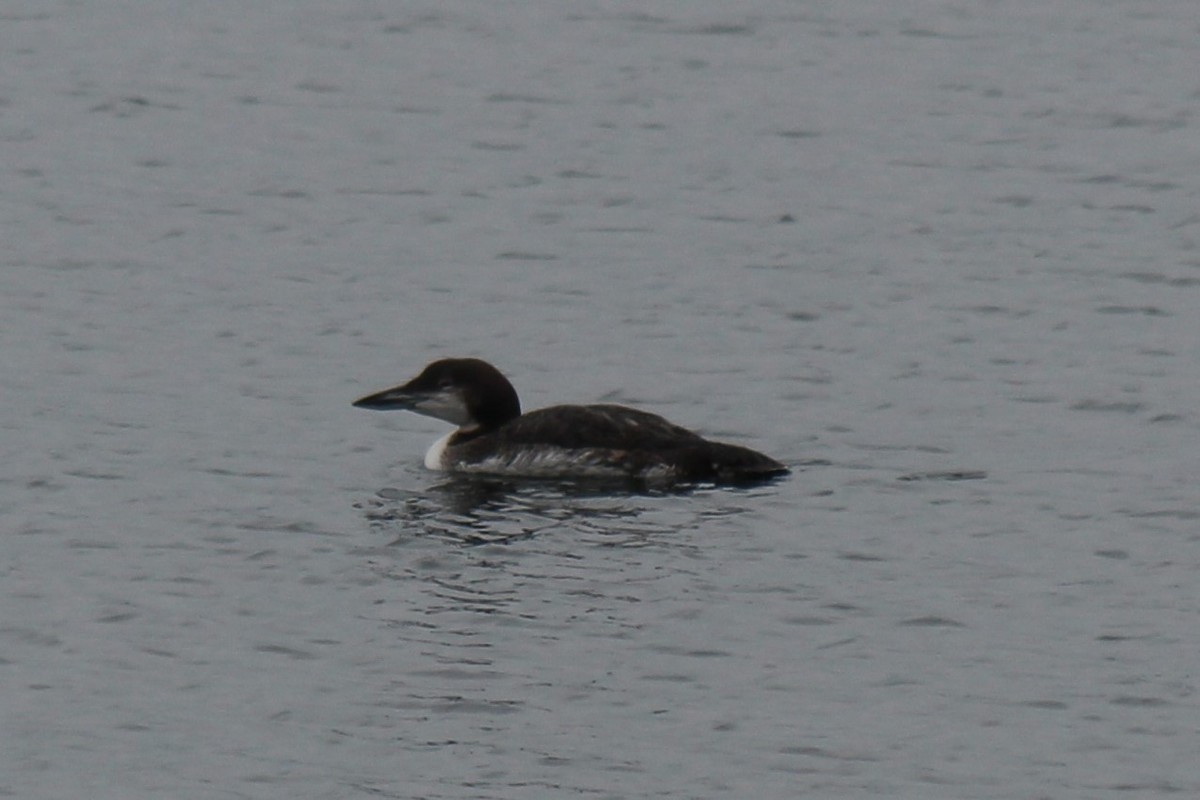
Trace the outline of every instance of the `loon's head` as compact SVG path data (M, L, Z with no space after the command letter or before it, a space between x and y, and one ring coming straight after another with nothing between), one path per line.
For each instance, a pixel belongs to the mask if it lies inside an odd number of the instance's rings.
M421 373L406 384L369 395L354 402L356 407L378 410L402 409L443 420L464 428L493 428L521 415L520 406L515 389L495 367L480 359L444 359L429 364Z

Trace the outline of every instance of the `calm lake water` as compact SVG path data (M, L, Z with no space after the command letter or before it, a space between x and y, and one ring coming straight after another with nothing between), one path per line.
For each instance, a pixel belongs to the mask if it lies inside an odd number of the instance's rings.
M1200 146L1194 2L959 2L533 3L17 3L0 12L2 414L0 640L0 796L27 798L1073 798L1200 795L1199 604ZM446 426L417 416L363 413L349 403L450 355L486 357L511 376L527 408L559 402L625 402L793 464L792 477L754 489L625 494L557 486L461 482L423 470L422 453Z

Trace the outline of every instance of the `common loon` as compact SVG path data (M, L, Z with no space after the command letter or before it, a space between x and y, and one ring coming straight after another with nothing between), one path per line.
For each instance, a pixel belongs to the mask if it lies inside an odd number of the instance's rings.
M353 406L377 410L404 409L460 426L434 443L425 456L425 466L433 470L547 478L622 478L658 484L696 482L733 483L758 482L790 472L787 466L746 447L709 441L652 413L617 405L557 405L522 414L516 390L496 368L483 360L467 358L434 361L408 383L361 398Z

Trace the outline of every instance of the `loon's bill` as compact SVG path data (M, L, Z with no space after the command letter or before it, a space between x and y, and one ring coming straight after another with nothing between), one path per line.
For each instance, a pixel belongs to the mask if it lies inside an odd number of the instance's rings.
M709 441L654 414L618 405L558 405L522 414L518 397L510 382L493 366L479 359L447 359L433 362L408 383L355 400L353 406L377 410L406 410L452 423L459 427L433 444L425 456L425 465L432 470L543 478L622 478L658 483L716 482L740 483L761 481L789 473L790 469L770 457L741 446Z

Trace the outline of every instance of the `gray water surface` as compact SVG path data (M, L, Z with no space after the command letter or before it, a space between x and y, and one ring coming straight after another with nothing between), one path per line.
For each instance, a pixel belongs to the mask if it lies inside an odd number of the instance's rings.
M1200 531L1200 347L1200 140L1196 128L1200 44L1193 2L714 3L379 3L19 3L0 12L0 331L3 343L0 491L0 795L24 798L793 798L1122 798L1200 795L1197 621ZM445 426L422 417L363 413L349 403L448 355L486 357L511 376L527 408L561 402L625 402L793 464L793 476L759 488L635 493L459 481L423 470L420 457Z

